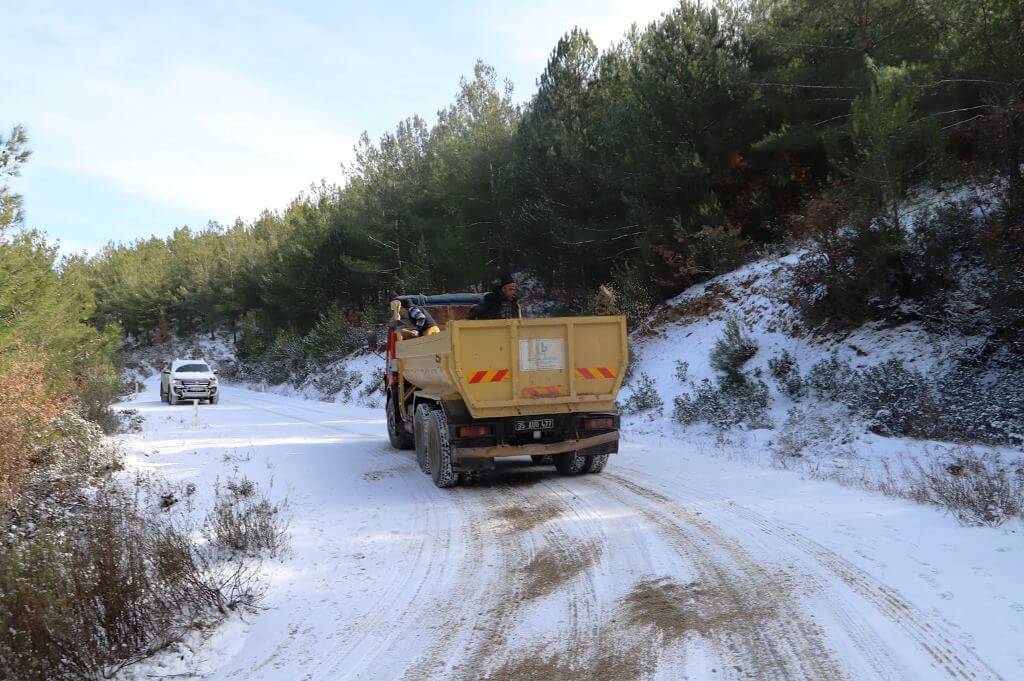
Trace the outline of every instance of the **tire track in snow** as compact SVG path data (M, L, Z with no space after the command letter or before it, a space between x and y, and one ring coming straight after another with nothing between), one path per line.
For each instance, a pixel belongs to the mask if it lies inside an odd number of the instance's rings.
M678 506L670 499L620 477L607 474L587 481L624 504L633 506L677 552L681 559L694 563L700 584L724 601L725 609L735 612L748 612L755 615L749 621L735 620L726 630L712 632L711 642L721 660L725 677L781 680L814 678L843 679L847 676L834 660L822 634L803 611L798 600L792 598L783 575L769 572L738 546L724 538L715 528L701 518Z
M736 504L725 498L673 481L672 489L686 491L696 499L710 502L756 527L759 532L785 543L795 550L797 559L811 559L906 633L934 662L949 678L975 681L983 679L999 680L1004 679L968 648L954 641L954 636L939 622L934 621L905 599L895 590L824 546L748 508ZM851 625L845 631L882 678L905 678L905 673L898 670L901 666L889 650L889 645L857 616L839 598L829 595L825 601L832 614ZM664 499L671 504L675 502L664 494L617 475L605 475L611 481L645 490L655 497ZM653 487L664 488L663 483L636 469L624 469ZM798 576L801 580L816 581L827 593L832 590L812 574L804 573Z
M402 552L406 561L391 566L392 574L373 609L362 618L345 627L346 636L340 641L333 641L331 652L317 660L316 671L306 675L307 679L379 678L379 667L372 664L414 625L425 601L422 597L431 582L449 572L446 556L451 542L452 523L450 517L440 507L444 497L437 494L433 487L426 488L412 477L419 474L409 457L400 457L406 460L400 468L402 475L398 476L405 486L416 508L424 511L413 516L415 524L408 533L417 538L414 546ZM356 431L312 420L284 411L257 404L251 404L257 409L322 429L356 436L362 439L378 439ZM367 450L370 454L393 463L398 457L382 448ZM273 402L248 396L249 402Z
M576 523L584 517L551 482L539 482L524 490L512 478L479 487L462 488L451 498L472 521L467 529L477 547L476 558L463 564L459 571L466 576L455 581L468 585L462 607L452 617L426 655L407 671L404 678L486 679L512 661L511 639L517 637L516 627L528 610L543 600L548 607L553 601L563 608L568 622L557 624L554 635L575 662L591 650L602 619L591 567L605 551L606 540L591 523ZM539 558L553 569L566 569L561 574L531 573ZM541 647L535 640L524 644L533 651ZM586 531L574 532L561 525L568 521L574 530L583 527Z

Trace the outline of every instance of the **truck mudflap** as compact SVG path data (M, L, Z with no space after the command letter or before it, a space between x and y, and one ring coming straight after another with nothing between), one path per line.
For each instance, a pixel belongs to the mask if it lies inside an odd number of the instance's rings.
M516 456L550 455L585 449L618 442L619 436L618 430L583 438L551 443L536 443L517 445L504 444L500 445L479 447L454 447L454 459L483 458L492 458Z

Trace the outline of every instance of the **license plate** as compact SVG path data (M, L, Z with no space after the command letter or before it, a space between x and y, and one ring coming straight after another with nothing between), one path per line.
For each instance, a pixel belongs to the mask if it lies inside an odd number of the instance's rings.
M514 427L516 432L540 430L550 430L554 429L554 420L550 418L544 418L546 419L523 420L517 420Z

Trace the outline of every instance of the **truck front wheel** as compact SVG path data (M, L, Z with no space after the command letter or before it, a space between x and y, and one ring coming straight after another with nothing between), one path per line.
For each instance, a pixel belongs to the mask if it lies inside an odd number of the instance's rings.
M419 467L424 474L430 475L431 471L427 442L427 434L430 415L433 410L433 405L426 403L421 403L417 405L414 414L414 440L416 452L416 459Z
M399 408L389 391L389 394L386 405L386 414L387 428L390 444L397 449L411 449L414 444L412 436L407 432L399 414Z
M562 454L558 454L554 455L554 464L559 474L564 475L577 475L585 471L589 458L579 451L575 451Z
M430 414L427 430L427 450L429 455L430 473L435 485L440 488L452 487L458 483L458 475L453 471L451 446L449 436L447 417L442 410L433 410Z

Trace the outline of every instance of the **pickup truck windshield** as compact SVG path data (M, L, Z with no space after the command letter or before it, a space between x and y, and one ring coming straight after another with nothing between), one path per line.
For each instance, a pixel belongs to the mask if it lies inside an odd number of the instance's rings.
M178 372L208 372L210 371L207 365L199 363L194 364L187 364L179 366L176 370Z

